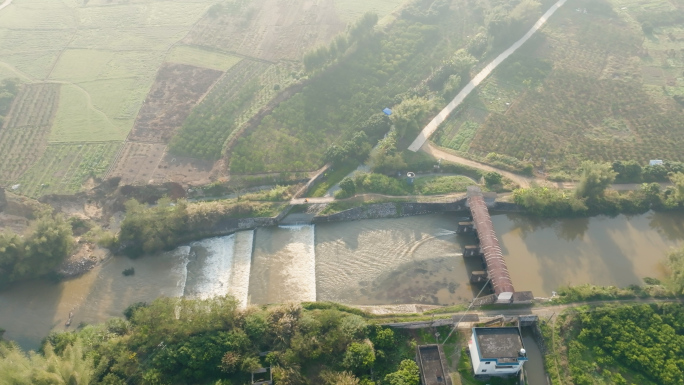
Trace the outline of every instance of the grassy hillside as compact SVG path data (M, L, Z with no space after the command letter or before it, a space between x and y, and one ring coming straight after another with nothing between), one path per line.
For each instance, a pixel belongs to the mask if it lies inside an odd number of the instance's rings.
M230 172L242 173L313 170L323 165L323 153L329 145L347 140L370 116L386 107L398 105L402 100L417 96L429 99L441 98L442 78L429 84L424 82L460 49L472 44L484 22L481 8L464 1L420 1L411 2L410 12L406 12L383 32L379 31L357 42L326 69L315 73L311 81L304 90L283 103L254 130L239 140L231 155Z

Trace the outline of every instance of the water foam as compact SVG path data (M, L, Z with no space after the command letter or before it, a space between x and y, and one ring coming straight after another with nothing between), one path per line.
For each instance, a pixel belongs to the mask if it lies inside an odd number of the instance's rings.
M246 307L248 301L249 281L251 269L252 254L254 237L254 230L246 231L236 233L235 237L234 254L232 272L230 279L229 293L235 297L240 303L241 307Z
M177 282L177 290L174 296L179 297L184 295L185 289L187 283L188 273L188 267L190 251L191 250L190 246L180 246L171 252L173 256L179 258L179 264L174 267L174 273L178 274L179 278Z
M185 295L191 297L205 299L228 294L230 285L230 279L233 268L233 263L235 247L235 234L227 236L206 239L201 241L193 242L191 246L194 254L192 264L189 272L192 279L192 284L186 288Z
M284 265L282 270L279 274L283 282L283 287L286 288L288 300L303 301L316 301L316 280L315 257L315 230L314 225L308 224L306 225L296 225L278 226L281 228L290 230L292 235L291 241L284 248L289 259Z

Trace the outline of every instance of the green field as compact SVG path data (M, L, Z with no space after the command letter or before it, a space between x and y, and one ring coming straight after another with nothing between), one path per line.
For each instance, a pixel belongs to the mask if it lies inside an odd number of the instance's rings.
M12 143L20 143L19 149L32 144L34 157L23 157L30 162L39 159L33 166L14 159L2 167L4 183L22 182L21 192L33 196L49 192L73 192L79 188L85 174L102 175L102 168L132 128L138 112L170 48L179 41L215 0L168 1L146 0L132 2L90 1L15 0L0 13L0 78L17 77L28 83L50 82L57 87L57 111L49 110L50 120L49 126L32 126L18 134L9 132L1 138L0 148L7 148ZM214 65L229 66L229 60L216 57L200 57L199 60ZM38 117L45 115L37 103L27 112ZM43 154L46 140L52 143ZM54 179L65 177L63 183ZM83 142L98 142L91 146ZM92 160L100 155L103 160ZM64 156L70 150L73 154Z
M169 53L165 61L176 63L191 65L223 71L227 70L239 62L242 58L225 54L218 52L196 47L184 45L180 45L174 47Z
M318 169L323 163L323 151L334 142L344 140L373 114L393 103L392 96L405 92L430 72L429 63L433 55L441 58L448 52L437 27L402 21L386 36L378 36L344 59L344 64L322 74L305 89L280 105L270 116L266 117L254 132L240 139L231 157L231 171L242 173L273 171L300 171ZM453 36L454 43L458 41L458 36Z
M104 142L102 143L82 143L50 144L38 161L31 166L17 181L20 186L17 192L30 197L36 198L48 194L71 194L79 191L84 182L93 177L102 177L110 165L119 147L122 142Z
M649 159L684 160L684 132L682 124L684 120L684 28L684 4L665 0L577 0L562 8L551 18L548 25L498 68L441 128L432 139L441 146L450 148L476 158L482 158L492 151L532 163L550 172L575 169L583 159L607 162L633 160L645 165Z
M339 17L345 22L350 23L355 21L367 12L372 12L377 14L381 19L400 7L399 6L407 0L372 0L368 1L358 0L335 0L335 6L338 12ZM381 20L380 24L383 24Z
M94 1L83 6L81 2L58 2L47 0L16 0L0 13L0 64L4 63L3 73L9 71L24 74L31 80L47 79L64 83L55 124L50 136L51 142L123 140L132 127L136 115L153 81L157 70L164 60L168 49L181 38L203 14L213 0L120 2L103 6Z
M128 131L119 130L107 115L93 106L88 94L81 88L75 85L63 85L60 96L59 106L49 140L53 142L91 141L114 140L123 140Z

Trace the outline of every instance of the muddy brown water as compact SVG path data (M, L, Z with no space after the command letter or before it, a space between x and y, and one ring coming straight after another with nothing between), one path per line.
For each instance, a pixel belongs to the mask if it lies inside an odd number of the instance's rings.
M36 348L43 337L51 330L63 330L69 313L73 311L72 329L82 322L93 323L120 316L127 306L138 301L150 301L161 296L187 296L203 298L231 293L243 303L261 304L274 302L323 300L362 305L405 303L448 304L469 302L481 288L468 284L469 271L482 269L481 262L461 258L462 247L471 241L454 234L459 214L436 214L415 217L265 228L199 241L167 253L135 259L113 257L80 278L56 284L39 280L14 285L0 293L0 327L7 329L5 336L28 348ZM645 276L660 278L664 276L663 262L667 251L684 243L684 215L652 213L642 215L554 220L535 220L522 215L500 214L492 216L516 290L531 290L537 297L547 297L561 285L588 283L623 286L641 283ZM125 278L120 272L129 267L135 267L135 275Z

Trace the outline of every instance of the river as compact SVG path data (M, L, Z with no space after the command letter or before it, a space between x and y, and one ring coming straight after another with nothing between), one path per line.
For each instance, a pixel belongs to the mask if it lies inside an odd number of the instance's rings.
M0 327L7 329L5 336L28 348L36 348L43 337L51 330L63 330L69 313L73 312L72 328L83 322L93 323L119 316L129 304L140 301L150 301L160 296L185 296L201 298L227 294L234 295L243 305L295 301L327 300L359 305L410 303L438 304L443 305L468 302L481 290L468 284L469 271L481 269L481 264L461 258L462 247L470 241L455 234L458 216L453 214L436 214L415 217L265 228L195 242L168 252L132 260L124 257L111 258L82 277L56 284L40 280L16 284L0 293ZM684 244L684 215L651 213L641 215L553 220L537 220L515 214L496 214L492 217L516 290L532 290L536 296L547 297L561 285L588 283L623 286L642 283L643 276L662 278L665 253L673 247ZM134 276L124 277L121 271L131 267L136 268Z

